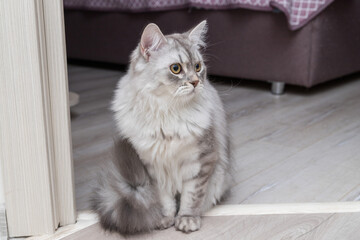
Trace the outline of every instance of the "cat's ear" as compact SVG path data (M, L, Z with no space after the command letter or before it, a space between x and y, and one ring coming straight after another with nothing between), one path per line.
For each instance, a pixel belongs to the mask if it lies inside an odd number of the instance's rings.
M148 60L152 52L154 52L160 49L167 41L165 37L157 25L153 23L149 23L145 28L143 32L141 37L140 48L141 53L146 60Z
M199 45L197 46L205 47L206 43L205 44L205 39L208 28L207 22L208 21L204 20L192 29L189 31L188 36L190 40L194 44Z

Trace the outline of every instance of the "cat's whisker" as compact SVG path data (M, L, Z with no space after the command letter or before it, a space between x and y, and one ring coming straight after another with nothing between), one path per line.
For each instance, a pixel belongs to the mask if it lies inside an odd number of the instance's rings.
M221 41L209 43L207 43L206 48L208 49L214 46L218 46L216 45L227 43L223 40Z
M218 61L218 62L222 62L224 60L222 60L218 57L214 55L210 54L204 54L205 59L208 59L212 58ZM205 60L207 61L209 60Z
M240 85L240 81L238 82L234 85L234 84L231 80L231 84L227 89L223 90L218 90L220 96L221 94L222 96L230 94L234 87L239 87Z

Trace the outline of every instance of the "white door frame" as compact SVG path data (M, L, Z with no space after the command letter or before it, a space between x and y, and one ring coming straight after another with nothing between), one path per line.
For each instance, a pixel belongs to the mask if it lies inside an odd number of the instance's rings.
M74 223L76 219L75 205L70 122L66 57L64 31L63 1L36 0L8 0L0 2L0 129L0 157L2 165L9 237L36 235L54 232L58 226Z

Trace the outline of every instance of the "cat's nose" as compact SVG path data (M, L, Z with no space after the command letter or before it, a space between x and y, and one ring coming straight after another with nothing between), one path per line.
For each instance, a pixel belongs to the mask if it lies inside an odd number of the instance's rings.
M194 87L194 88L198 85L199 81L200 80L195 80L190 82Z

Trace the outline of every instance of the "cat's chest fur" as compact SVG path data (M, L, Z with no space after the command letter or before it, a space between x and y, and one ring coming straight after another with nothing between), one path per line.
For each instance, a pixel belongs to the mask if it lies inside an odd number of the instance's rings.
M201 150L198 143L204 132L211 125L211 111L206 104L192 107L173 112L156 113L150 108L146 111L138 112L140 107L144 110L144 106L140 102L131 108L126 107L114 114L121 114L126 112L126 116L118 116L119 121L117 123L119 130L131 140L141 159L147 167L150 175L154 176L162 187L170 188L173 192L181 190L182 182L187 179L194 177L200 170L200 164L198 160Z
M137 141L140 147L136 147L142 160L147 167L149 172L159 183L163 187L170 188L172 192L181 191L182 182L195 176L200 171L200 164L198 161L198 157L200 153L200 150L198 146L198 138L190 133L186 135L176 135L157 133L157 137L149 136L141 140L139 138Z
M136 140L138 146L136 147L141 158L148 168L149 173L156 179L161 187L164 187L175 193L181 191L183 181L191 178L198 174L200 170L200 163L198 162L198 158L200 151L198 144L199 136L188 127L186 123L173 123L179 126L180 133L177 131L167 131L165 126L159 130L152 133L146 137Z

